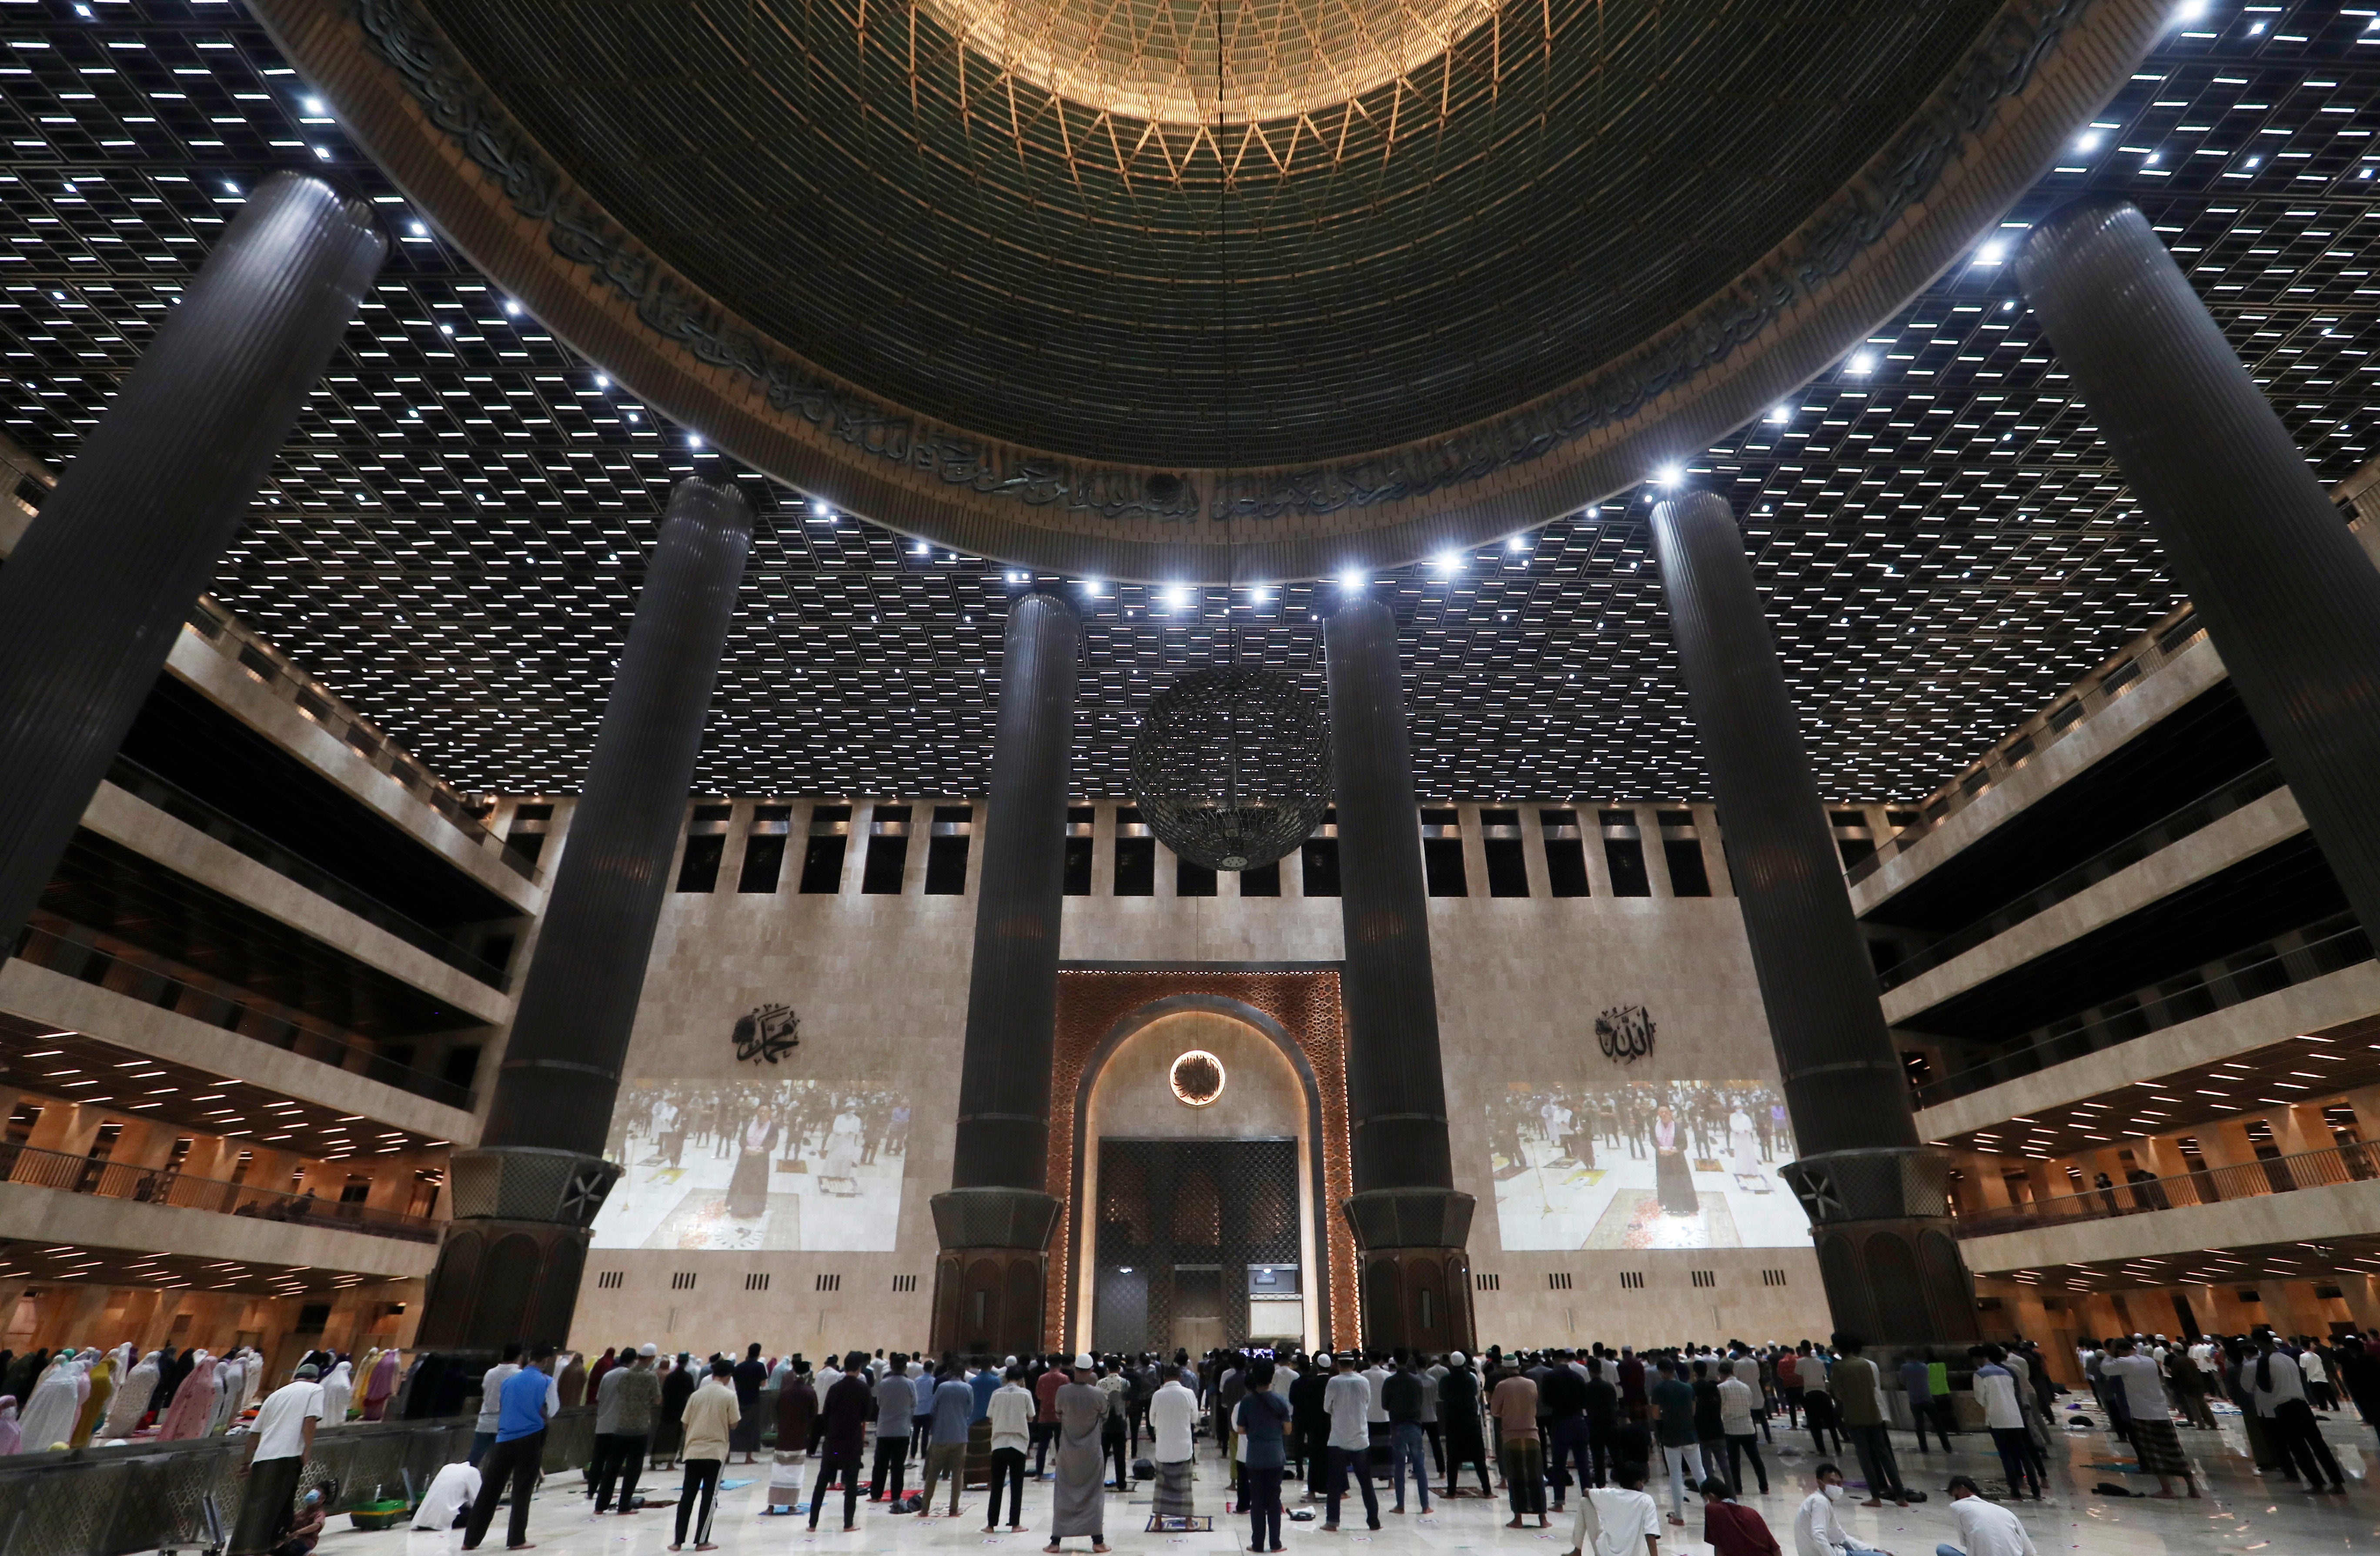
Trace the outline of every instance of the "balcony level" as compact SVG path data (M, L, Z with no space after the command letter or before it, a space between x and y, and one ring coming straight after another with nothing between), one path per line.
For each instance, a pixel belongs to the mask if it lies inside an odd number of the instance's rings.
M2044 726L2003 744L1989 767L1979 767L1923 807L1921 824L1903 830L1851 870L1853 907L1863 921L1930 935L1951 934L2159 816L2270 758L2204 632L2187 618L2161 634L2172 646L2160 650L2156 633L2119 659L2125 675L2118 689L2060 699L2048 716L2073 710L2079 715L2055 729ZM2085 687L2102 687L2112 676L2104 675ZM1980 775L1992 781L1968 787Z
M2166 1176L2149 1176L1961 1220L1957 1234L1968 1267L1979 1276L2019 1272L2071 1285L2079 1281L2131 1285L2210 1284L2271 1275L2291 1279L2321 1274L2380 1273L2380 1159L2370 1146L2356 1145Z

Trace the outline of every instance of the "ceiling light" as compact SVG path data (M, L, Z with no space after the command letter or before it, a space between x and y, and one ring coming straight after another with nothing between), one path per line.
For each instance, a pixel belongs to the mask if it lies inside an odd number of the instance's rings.
M1461 555L1453 551L1445 551L1435 555L1432 560L1432 565L1439 571L1450 573L1461 569Z
M2004 245L1998 240L1985 244L1978 250L1974 262L1979 265L1995 266L2002 262L2004 255Z
M1765 419L1770 424L1784 424L1790 420L1791 412L1788 407L1780 405L1771 408L1767 414Z
M1163 596L1163 602L1168 609L1180 609L1187 606L1190 602L1189 591L1184 586L1174 585L1166 590Z
M1516 535L1510 538L1507 542L1507 549L1509 553L1519 553L1528 549L1528 541L1525 536Z
M1369 580L1362 569L1347 568L1339 573L1338 582L1342 590L1351 592L1364 589Z
M1845 371L1852 375L1865 375L1871 372L1874 367L1874 359L1871 354L1863 352L1853 356L1846 365Z
M2095 130L2079 136L2075 142L2075 150L2079 152L2086 153L2095 151L2100 143L2100 137Z
M689 448L699 449L704 446L702 437L698 434L689 432L686 440Z

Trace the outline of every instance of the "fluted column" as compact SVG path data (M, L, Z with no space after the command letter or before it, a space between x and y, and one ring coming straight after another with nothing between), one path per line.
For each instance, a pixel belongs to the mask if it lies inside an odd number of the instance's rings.
M0 944L13 943L162 668L183 622L240 526L261 483L386 252L366 205L345 201L324 181L284 173L260 183L224 234L30 527L0 577Z
M1947 1160L1919 1142L1903 1066L1880 1009L1876 976L1854 918L1840 862L1739 530L1725 503L1706 492L1658 504L1651 519L1655 549L1699 742L1711 774L1728 861L1776 1053L1800 1159L1780 1170L1810 1212L1823 1280L1838 1327L1888 1344L1964 1343L1976 1336L1972 1290L1948 1222Z
M2272 407L2141 212L2122 201L2099 198L2064 207L2034 231L2018 257L2018 276L2061 364L2069 370L2250 713L2306 817L2312 833L2367 931L2380 933L2380 578Z
M1466 1239L1475 1201L1454 1189L1418 823L1394 616L1376 600L1350 599L1328 620L1326 640L1344 939L1341 995L1347 1024L1347 1082L1354 1194L1343 1207L1363 1263L1359 1291L1366 1344L1442 1350L1473 1344Z
M1079 681L1082 623L1072 606L1057 596L1034 592L1015 601L1006 624L962 1064L952 1188L930 1201L939 1240L932 1341L934 1348L1021 1354L1042 1348L1048 1245L1061 1207L1047 1191L1050 1100L1074 706Z
M474 1353L515 1340L563 1343L576 1302L590 1223L620 1170L601 1157L720 663L751 541L752 514L738 492L689 478L673 491L552 883L479 1147L454 1157L455 1217L428 1293L418 1343L426 1349Z

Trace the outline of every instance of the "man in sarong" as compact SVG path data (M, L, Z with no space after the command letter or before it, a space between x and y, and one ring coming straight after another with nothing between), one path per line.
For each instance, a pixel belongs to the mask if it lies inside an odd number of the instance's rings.
M1152 1528L1156 1520L1193 1516L1192 1473L1195 1452L1194 1425L1197 1411L1196 1397L1182 1381L1178 1371L1169 1372L1152 1396L1148 1412L1154 1441L1152 1451L1156 1479L1151 1506Z

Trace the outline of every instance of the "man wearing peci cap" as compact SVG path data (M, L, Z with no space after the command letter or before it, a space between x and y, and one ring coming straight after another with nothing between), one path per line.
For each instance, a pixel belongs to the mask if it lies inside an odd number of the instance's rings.
M1110 1396L1093 1385L1095 1360L1087 1352L1075 1357L1073 1380L1056 1390L1057 1447L1051 1535L1045 1550L1055 1553L1063 1538L1075 1535L1088 1536L1094 1553L1109 1550L1102 1535L1104 1512L1102 1431Z

